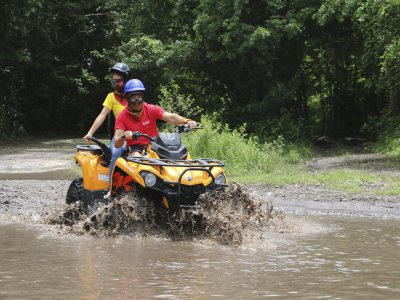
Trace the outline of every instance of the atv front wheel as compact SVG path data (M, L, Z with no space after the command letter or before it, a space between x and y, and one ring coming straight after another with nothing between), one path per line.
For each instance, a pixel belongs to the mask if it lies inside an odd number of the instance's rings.
M83 178L79 178L72 181L67 192L66 199L66 204L73 204L79 201L81 202L81 207L83 206L84 202L84 197L83 182Z

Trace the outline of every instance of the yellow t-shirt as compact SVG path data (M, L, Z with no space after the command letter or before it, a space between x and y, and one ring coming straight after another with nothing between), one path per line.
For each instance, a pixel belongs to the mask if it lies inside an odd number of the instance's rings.
M107 107L108 108L113 112L115 119L121 111L128 105L127 101L125 97L122 98L114 93L114 92L108 94L104 102L103 101L103 106Z

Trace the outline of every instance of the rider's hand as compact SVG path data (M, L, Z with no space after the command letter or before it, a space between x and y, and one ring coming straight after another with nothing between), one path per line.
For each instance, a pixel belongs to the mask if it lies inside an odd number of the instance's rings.
M187 121L187 125L188 125L190 129L196 128L197 126L197 122L192 120L191 119L188 123Z
M90 134L86 134L83 138L84 140L90 142L90 139L88 139L92 137L92 135Z
M132 140L132 135L133 135L132 131L125 131L124 134L126 140Z

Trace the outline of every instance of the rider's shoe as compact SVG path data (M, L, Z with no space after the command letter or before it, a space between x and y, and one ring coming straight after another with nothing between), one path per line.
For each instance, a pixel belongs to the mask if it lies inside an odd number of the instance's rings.
M103 199L109 199L111 195L111 191L107 191L109 192L105 195L104 195Z

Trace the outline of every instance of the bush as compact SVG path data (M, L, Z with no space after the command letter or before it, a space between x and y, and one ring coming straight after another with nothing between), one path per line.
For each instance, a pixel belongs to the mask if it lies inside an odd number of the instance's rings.
M370 133L376 137L376 142L373 147L374 151L390 154L396 156L400 156L400 117L395 116L387 114L379 118L371 119L365 127Z
M283 165L299 162L307 152L303 148L300 152L295 146L287 144L281 137L271 142L260 143L258 137L250 137L245 133L246 129L246 125L241 126L240 128L231 130L228 126L222 124L211 117L202 117L201 122L203 129L195 131L188 135L184 136L184 142L188 147L192 158L212 158L222 160L226 165L225 170L229 176L238 176L245 175L249 173L258 174L263 174L271 172Z

